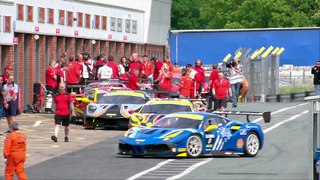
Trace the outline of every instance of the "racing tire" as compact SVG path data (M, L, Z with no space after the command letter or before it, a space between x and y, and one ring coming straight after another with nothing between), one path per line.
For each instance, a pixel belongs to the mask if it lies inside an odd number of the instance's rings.
M199 135L194 134L190 136L187 141L186 146L186 152L188 157L195 158L199 157L202 154L203 144L202 140Z
M253 132L250 132L247 136L245 141L244 148L244 155L247 157L254 157L258 154L260 146L260 140L257 134Z

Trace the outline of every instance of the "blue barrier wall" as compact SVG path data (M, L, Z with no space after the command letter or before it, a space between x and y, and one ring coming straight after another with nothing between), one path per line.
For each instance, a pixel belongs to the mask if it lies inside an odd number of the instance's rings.
M281 54L280 63L281 65L286 64L291 64L299 66L309 66L314 65L315 61L320 59L320 28L312 28L308 29L284 29L239 31L214 31L192 32L174 31L170 33L170 54L172 62L176 62L177 56L179 65L185 65L188 63L194 64L195 59L202 59L203 64L213 64L222 62L223 58L229 53L233 55L236 50L241 47L244 48L251 48L250 55L257 49L260 49L263 45L266 49L270 46L277 47L284 47L285 51Z

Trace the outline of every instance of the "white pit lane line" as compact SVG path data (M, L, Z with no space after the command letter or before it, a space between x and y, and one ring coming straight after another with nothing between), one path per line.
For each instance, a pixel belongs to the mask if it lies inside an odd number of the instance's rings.
M198 162L199 163L194 164L180 173L174 176L167 178L167 180L174 180L182 177L190 173L197 168L211 161L214 158L207 158L202 161ZM287 119L275 124L272 126L262 131L265 133L265 134L269 132L286 123L296 119L301 116L307 114L309 111L310 110L306 110L301 113L293 116ZM134 180L150 172L160 168L168 163L172 161L174 161L174 159L171 159L161 162L157 165L151 168L141 172L127 179L130 180ZM304 104L299 104L299 105L281 109L275 112L276 113L282 112L292 108L298 107L309 103L302 103Z
M40 120L38 120L38 122L37 120L33 126L34 127L36 127L40 125L42 121Z

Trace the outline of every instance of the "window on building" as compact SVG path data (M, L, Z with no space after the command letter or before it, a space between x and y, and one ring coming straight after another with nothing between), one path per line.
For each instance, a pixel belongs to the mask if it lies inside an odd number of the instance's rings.
M22 20L23 22L24 18L24 5L20 4L17 4L17 20Z
M100 16L99 15L95 15L95 29L100 29Z
M138 21L134 20L132 22L132 32L133 34L137 34L137 22Z
M90 23L91 18L90 14L85 14L85 26L86 28L90 28L90 27L91 21Z
M115 31L116 29L116 18L115 17L111 17L110 20L110 29L111 31Z
M27 6L27 21L33 22L33 6Z
M54 9L48 8L48 21L47 22L51 24L54 24Z
M67 25L69 26L73 26L73 20L74 16L73 18L73 12L69 11L67 11L67 16L68 20Z
M102 30L107 30L107 17L106 16L102 16Z
M79 12L76 14L78 14L77 17L77 23L78 21L77 25L78 23L78 27L83 27L83 13Z
M61 25L65 25L65 10L59 10L59 24Z
M122 19L121 18L117 18L117 32L122 32Z
M130 19L126 19L125 22L125 31L126 33L130 33L131 31L131 20Z
M2 30L2 16L0 14L0 33Z
M45 8L41 7L39 7L38 10L38 22L41 23L45 23Z
M11 32L11 16L4 16L4 32Z

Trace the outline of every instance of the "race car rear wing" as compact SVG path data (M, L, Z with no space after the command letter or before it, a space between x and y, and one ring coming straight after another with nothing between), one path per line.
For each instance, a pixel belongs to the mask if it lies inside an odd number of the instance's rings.
M270 123L271 119L271 113L270 111L264 112L257 112L241 111L214 111L211 113L221 115L225 115L226 118L229 115L243 115L247 117L247 122L251 122L249 118L251 116L262 116L263 119L265 123Z

